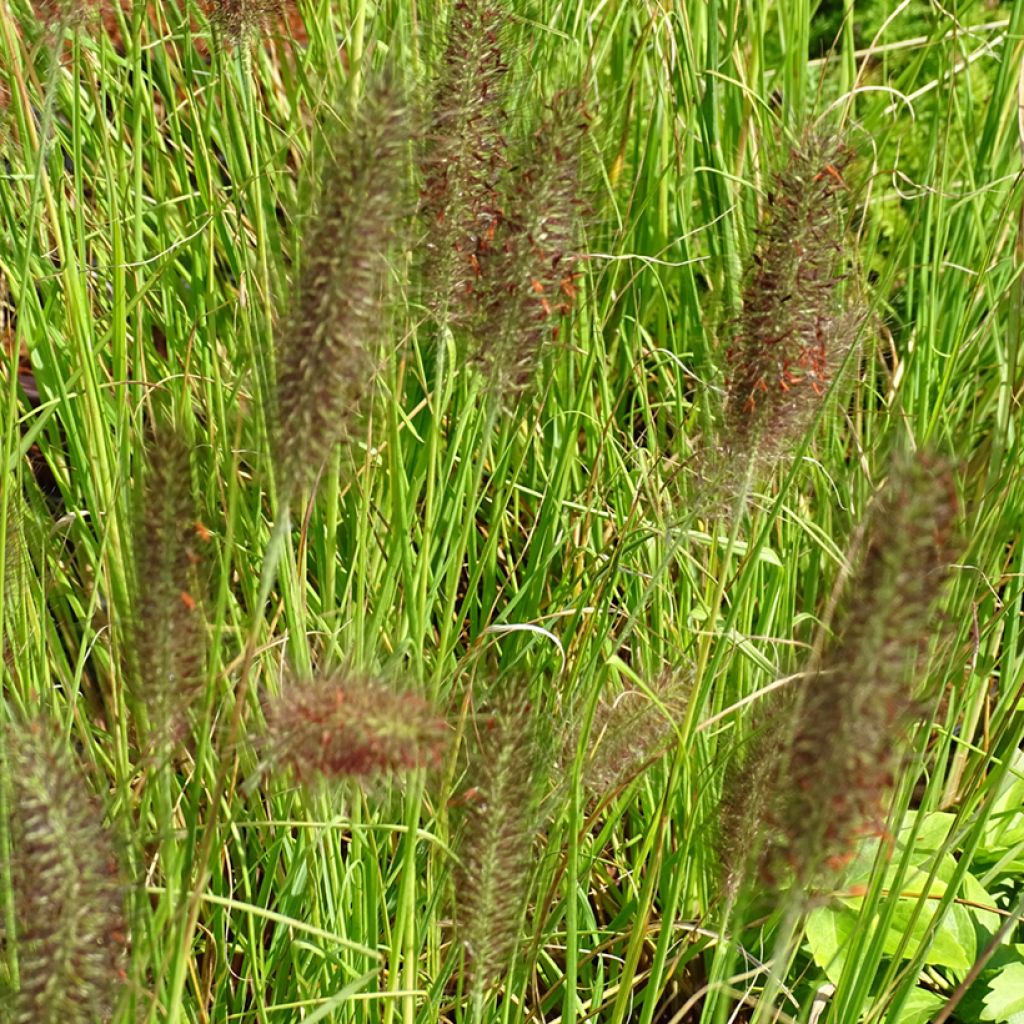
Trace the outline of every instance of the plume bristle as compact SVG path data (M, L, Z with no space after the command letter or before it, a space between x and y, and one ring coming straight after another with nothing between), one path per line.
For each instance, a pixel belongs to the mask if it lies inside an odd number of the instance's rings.
M379 367L378 346L387 322L384 300L388 267L387 259L402 210L401 196L406 153L410 137L407 112L394 87L382 81L371 88L359 107L351 128L332 141L321 178L318 202L302 244L301 265L290 316L284 326L277 354L277 428L275 458L282 494L287 500L313 481L335 444L349 436L369 405Z
M103 824L103 808L84 784L82 771L59 736L43 722L31 720L7 727L7 760L11 806L12 859L11 868L17 936L19 989L13 1002L12 1020L18 1024L90 1024L97 1019L110 1020L123 982L127 944L123 889L113 842Z
M279 769L290 770L301 783L348 779L368 779L438 766L449 741L450 729L426 699L410 691L403 692L382 681L368 676L338 672L306 680L292 680L280 695L266 705L267 732L266 745L269 762Z
M722 817L723 856L734 885L753 874L766 883L777 884L785 874L794 874L803 883L847 862L861 834L880 830L885 796L900 766L901 741L921 710L922 692L913 683L913 667L929 645L954 546L955 499L948 469L930 458L899 457L868 521L867 543L837 627L837 640L825 649L820 663L806 670L799 686L767 706L746 756L728 773Z

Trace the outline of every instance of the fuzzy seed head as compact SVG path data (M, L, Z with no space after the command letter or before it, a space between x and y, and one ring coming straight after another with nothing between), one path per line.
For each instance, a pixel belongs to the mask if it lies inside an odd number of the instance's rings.
M557 338L559 320L570 313L575 303L578 283L579 245L582 208L581 189L582 144L589 125L579 96L572 91L557 95L510 170L507 195L495 228L495 240L482 269L479 287L482 312L479 332L479 355L503 390L515 392L524 389L535 374L543 346Z
M266 708L267 733L266 746L270 762L280 770L289 770L300 783L335 782L345 779L369 780L438 766L449 743L450 729L426 699L412 692L403 692L376 678L335 672L309 680L294 680Z
M87 1024L111 1018L123 980L127 945L123 890L113 843L103 825L103 809L84 784L82 770L59 737L43 722L33 721L8 727L6 737L12 856L11 864L20 986L13 1002L11 1020L17 1024Z
M4 554L3 599L7 606L12 609L20 605L24 594L29 563L25 525L26 508L20 493L13 487L9 487L3 499L6 503L5 533L3 538Z
M628 781L652 755L664 748L673 732L674 723L684 714L690 691L690 679L679 672L666 671L653 681L650 694L638 688L630 688L610 698L602 697L596 708L590 732L591 753L583 772L583 786L593 798L599 798Z
M281 15L284 9L284 0L214 0L212 5L211 20L225 38L235 43L244 43L258 37L265 29L268 22Z
M350 436L357 421L367 410L378 370L377 347L385 326L386 312L383 300L387 276L387 258L402 207L403 168L409 136L407 115L392 87L379 82L365 97L350 129L331 143L321 178L318 202L302 245L301 264L290 315L281 334L277 357L277 431L274 454L283 494L289 498L313 480L336 443Z
M756 249L751 258L740 312L726 356L726 402L722 441L727 460L740 453L746 460L770 465L802 438L858 334L862 312L843 308L839 287L846 214L852 197L844 176L853 152L837 139L809 135L790 152L788 162L775 176Z
M419 211L424 225L424 277L426 298L437 320L471 328L479 312L476 297L483 264L494 249L494 235L501 216L500 180L507 166L503 86L507 68L502 54L501 35L506 18L499 5L481 0L457 0L450 13L445 45L433 83L429 120L420 159L423 184Z
M166 422L155 427L148 439L137 506L135 538L136 578L132 652L134 657L135 697L144 708L153 737L161 742L177 737L186 725L188 710L201 688L205 659L206 637L200 574L206 530L201 525L192 487L191 447L181 430Z
M483 991L497 981L506 967L520 932L520 923L532 866L533 846L539 824L539 788L545 757L529 708L514 708L507 702L484 713L478 722L475 741L470 751L469 784L460 847L461 868L457 885L456 928L470 964L473 988Z
M99 12L103 6L102 0L44 0L32 0L31 6L36 17L40 23L49 26L60 26L70 29L81 27L92 16Z
M836 642L824 652L820 665L811 667L801 686L767 708L747 756L727 777L722 820L723 856L734 881L754 873L765 883L776 884L786 872L805 882L848 861L859 837L881 830L885 797L900 767L900 742L920 712L921 688L913 685L914 669L933 636L937 611L955 547L953 532L956 504L949 470L931 458L897 457L883 492L869 516L866 547L839 621Z
M2 591L4 606L4 636L0 641L3 651L3 662L14 680L18 678L22 655L30 633L25 628L24 609L32 604L30 589L35 581L30 547L37 547L31 539L38 529L34 517L11 473L7 494L0 498L0 502L6 502L6 521L3 539L4 553Z

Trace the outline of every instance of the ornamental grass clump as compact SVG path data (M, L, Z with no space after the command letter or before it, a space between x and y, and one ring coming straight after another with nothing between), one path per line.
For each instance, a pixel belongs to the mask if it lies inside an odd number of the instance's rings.
M381 81L369 89L347 131L337 134L328 147L310 226L303 239L291 311L280 333L277 355L275 463L281 498L285 504L314 479L336 443L349 437L366 410L380 365L379 346L388 322L385 300L389 254L403 210L404 169L410 136L407 112L394 86Z
M121 880L114 843L103 823L103 809L84 781L83 768L69 751L64 738L43 722L36 720L9 725L6 730L6 792L11 842L9 871L13 892L14 941L17 953L19 987L8 1008L11 1024L86 1024L111 1019L124 981L127 943L124 909L125 887Z
M508 69L503 56L501 34L508 17L500 5L482 0L457 0L450 11L445 43L433 81L426 128L420 155L422 186L420 209L424 232L423 273L426 303L438 323L471 328L479 315L478 290L484 266L494 251L495 234L501 215L500 183L508 165L503 87Z
M188 711L202 689L206 657L206 625L203 612L202 554L208 534L199 517L193 489L190 443L180 428L164 420L153 428L147 440L136 502L134 612L129 649L132 657L132 691L151 743L159 744L179 738L187 723Z
M882 831L884 801L901 763L901 744L934 687L916 680L913 673L933 636L954 545L953 524L957 511L949 469L931 458L907 456L894 461L889 479L869 516L859 567L837 624L836 639L804 674L798 687L766 709L747 754L730 772L722 816L722 846L731 888L752 877L764 884L779 884L787 875L806 887L827 871L839 869L852 857L858 838Z
M451 729L424 697L370 676L337 671L310 679L289 680L279 697L271 698L265 708L267 730L264 742L268 763L278 770L289 771L301 784L328 783L351 779L367 781L403 774L416 769L439 767L450 738Z
M842 140L809 132L790 152L787 163L775 175L767 199L765 214L746 275L741 310L733 325L725 357L725 405L721 436L722 471L734 481L768 468L798 444L813 421L837 371L855 343L864 314L846 302L841 286L846 222L852 197L845 175L854 153Z
M458 851L460 866L456 881L455 927L457 936L465 951L471 980L470 991L478 1012L484 993L496 983L506 969L520 933L533 859L533 849L541 818L541 802L547 752L529 705L505 699L477 717L469 750L468 785Z

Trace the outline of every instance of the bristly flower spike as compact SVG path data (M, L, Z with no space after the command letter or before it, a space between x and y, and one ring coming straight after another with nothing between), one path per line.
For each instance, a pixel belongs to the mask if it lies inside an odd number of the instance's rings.
M101 12L102 6L101 0L32 0L31 5L34 14L41 23L50 26L58 25L71 30L82 27L90 17Z
M502 217L500 183L508 162L503 127L506 120L503 88L507 69L501 45L502 26L508 18L500 5L488 0L456 0L449 15L445 44L433 84L420 161L423 182L420 209L425 234L423 271L426 302L439 322L471 328L478 317L480 281L487 258L494 251L496 230Z
M677 721L683 717L690 695L692 680L687 673L676 670L666 670L653 679L649 688L630 687L610 697L602 697L596 707L589 735L589 756L583 767L582 780L584 790L593 798L601 798L628 781L651 756L665 750Z
M727 779L722 825L725 860L735 884L754 873L764 884L777 884L786 872L806 886L828 870L840 867L851 857L858 837L880 829L884 799L900 765L900 743L928 695L915 685L913 670L930 643L955 547L953 525L957 510L950 471L938 461L921 455L898 457L867 523L867 541L837 625L837 641L825 649L819 664L809 666L798 689L767 707L749 754Z
M578 284L579 247L584 203L581 186L583 142L590 125L579 93L567 90L553 99L510 172L502 217L496 226L496 242L481 272L481 327L478 333L478 353L502 391L520 392L536 374L543 346L556 340L559 320L570 313L575 304Z
M844 307L840 286L846 214L852 203L851 189L845 175L854 153L840 139L809 133L790 152L786 165L774 175L765 216L747 273L741 308L726 355L725 409L722 436L723 458L733 466L732 478L745 477L747 467L767 468L797 444L809 427L832 382L856 340L864 314L859 309Z
M265 742L267 761L276 769L289 771L302 784L339 782L348 779L367 781L399 775L417 769L438 766L450 738L450 728L426 699L413 692L400 690L382 680L364 675L338 672L304 680L290 680L279 697L270 700L266 708L267 732Z
M200 568L203 556L205 528L200 521L192 485L191 448L181 429L165 420L153 427L147 440L138 496L134 541L136 574L131 645L133 693L147 721L150 740L161 744L179 737L187 723L188 710L201 689L205 662L206 634Z
M12 849L10 871L13 889L19 980L9 1019L15 1024L87 1024L111 1018L125 979L124 963L128 944L124 911L125 888L121 880L114 843L103 823L103 809L84 783L82 769L67 748L65 741L48 724L37 720L13 724L6 729L7 772Z
M236 44L245 44L259 35L271 19L281 14L284 9L284 0L213 0L211 20L225 38Z
M311 225L302 243L301 264L291 310L280 336L277 359L275 462L282 500L286 503L303 487L311 484L336 443L350 436L359 418L366 412L379 368L378 346L386 326L385 296L389 252L403 208L402 193L405 160L410 137L407 113L394 86L382 80L371 86L356 112L350 129L334 138L326 157Z
M533 848L540 821L541 791L545 768L545 752L531 708L505 699L480 716L471 750L467 780L470 786L461 834L455 915L456 933L465 950L470 971L472 996L478 1003L506 969L519 934L532 864Z

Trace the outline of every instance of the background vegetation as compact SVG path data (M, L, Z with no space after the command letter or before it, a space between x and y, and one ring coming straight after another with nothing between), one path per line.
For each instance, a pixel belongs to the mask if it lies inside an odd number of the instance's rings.
M13 1021L440 1021L1012 1021L1024 1018L1024 904L1021 361L1023 5L975 3L531 2L304 0L297 9L255 0L45 7L14 0L0 8L0 283L5 353L2 444L3 985ZM845 345L842 366L801 373L800 414L738 427L747 398L735 382L771 350L756 311L798 339L819 324ZM455 62L476 140L461 200L436 175L461 152L446 62L461 17L470 28ZM730 876L729 835L760 854ZM857 796L859 812L832 835L843 791ZM893 753L892 779L854 752ZM792 204L836 236L805 235ZM789 295L770 274L777 264L792 275Z

